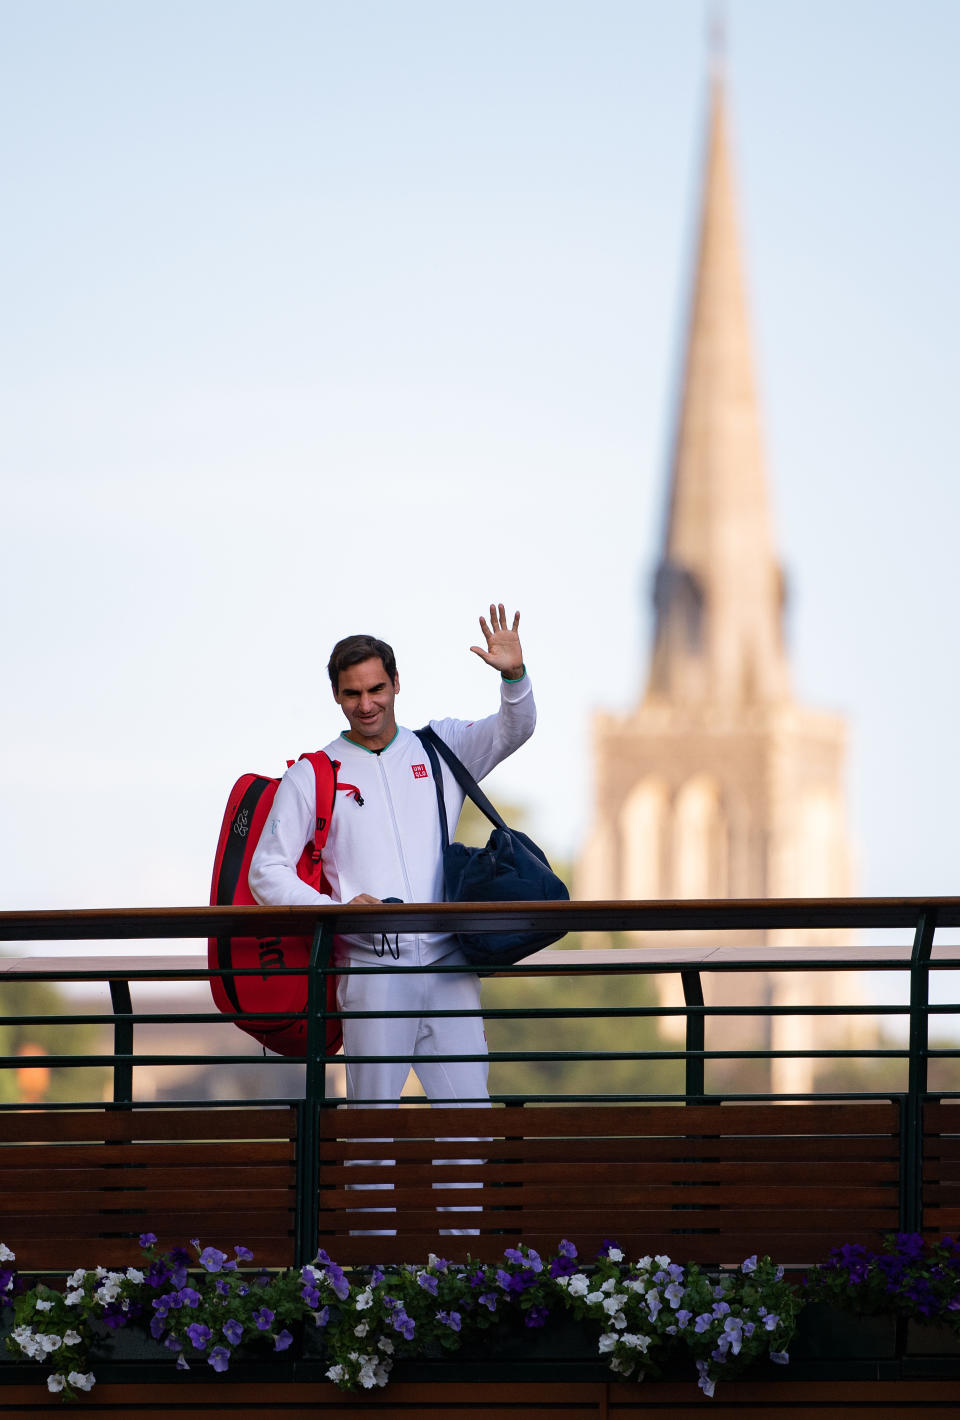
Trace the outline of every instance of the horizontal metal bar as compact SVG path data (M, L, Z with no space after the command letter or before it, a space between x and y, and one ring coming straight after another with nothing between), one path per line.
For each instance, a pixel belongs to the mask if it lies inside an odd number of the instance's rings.
M20 911L0 913L0 941L180 938L231 935L313 934L318 922L329 922L336 933L524 930L619 931L750 930L804 928L914 928L922 915L935 910L939 929L960 926L960 898L891 898L887 897L609 902L408 904L301 907L193 907Z

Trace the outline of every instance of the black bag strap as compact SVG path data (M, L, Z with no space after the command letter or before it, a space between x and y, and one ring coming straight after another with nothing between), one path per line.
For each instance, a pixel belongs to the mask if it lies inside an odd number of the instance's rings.
M442 756L456 781L465 793L495 827L508 831L508 825L453 751L429 725L414 732L423 744L430 758L436 781L444 848L449 844L442 781L437 758L437 751Z

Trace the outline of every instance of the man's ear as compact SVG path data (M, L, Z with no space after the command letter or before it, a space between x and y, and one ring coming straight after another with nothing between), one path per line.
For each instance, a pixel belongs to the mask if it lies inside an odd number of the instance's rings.
M398 695L400 689L399 677L397 673L394 677L394 693Z
M332 694L335 701L339 706L340 703L340 697L338 688L331 685Z

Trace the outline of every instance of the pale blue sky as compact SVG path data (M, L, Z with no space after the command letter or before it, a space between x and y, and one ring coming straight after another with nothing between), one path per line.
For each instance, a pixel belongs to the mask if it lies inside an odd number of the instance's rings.
M542 717L535 740L494 778L493 791L528 803L546 845L571 854L586 827L591 710L627 708L641 687L698 191L706 67L705 6L698 0L339 0L5 0L0 5L0 132L2 332L5 681L0 779L3 907L90 906L204 901L226 788L243 769L273 772L340 729L322 669L333 640L361 628L391 639L400 658L403 720L486 713L496 702L496 680L467 650L492 595L518 607ZM742 223L778 538L794 592L790 623L797 688L807 702L848 713L852 732L851 811L867 893L954 893L960 765L955 749L957 556L958 174L960 7L951 0L730 0L728 74Z

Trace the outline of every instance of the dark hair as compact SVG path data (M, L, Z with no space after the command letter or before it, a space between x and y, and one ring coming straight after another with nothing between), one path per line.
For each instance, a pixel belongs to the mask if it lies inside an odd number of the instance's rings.
M332 650L327 669L334 692L338 691L340 674L343 670L373 658L380 660L388 677L393 681L397 673L395 656L393 650L386 642L369 635L358 634L341 639Z

